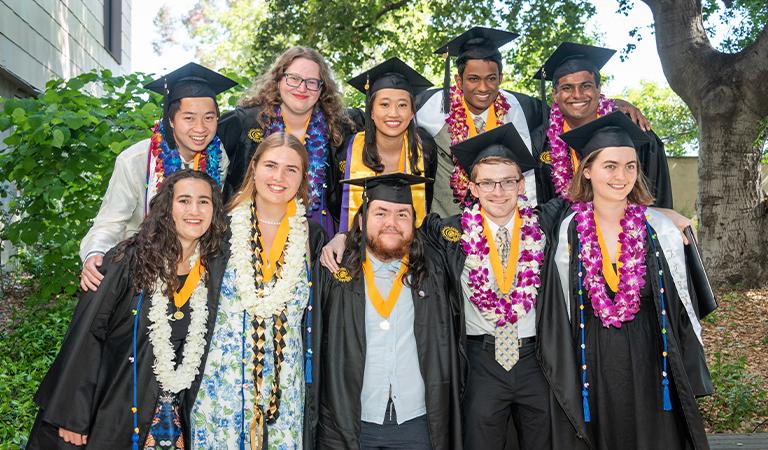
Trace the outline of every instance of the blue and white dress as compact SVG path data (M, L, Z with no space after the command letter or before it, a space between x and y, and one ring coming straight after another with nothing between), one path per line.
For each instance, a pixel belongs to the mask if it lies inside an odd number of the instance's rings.
M222 284L220 302L211 344L198 395L191 412L191 449L250 449L250 428L254 415L254 395L253 362L254 357L253 316L243 310L236 286L236 269L228 264ZM281 392L278 417L275 423L265 424L264 432L267 436L268 449L303 449L302 441L305 387L302 329L302 321L309 298L309 289L306 270L302 269L302 279L287 302L284 359L280 375L280 386ZM268 319L265 333L265 351L261 400L262 409L267 410L275 368L272 319Z

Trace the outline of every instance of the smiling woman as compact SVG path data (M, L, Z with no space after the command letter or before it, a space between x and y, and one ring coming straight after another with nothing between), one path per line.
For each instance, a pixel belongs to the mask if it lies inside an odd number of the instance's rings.
M263 139L250 160L243 185L228 206L230 220L232 257L227 263L210 356L202 377L202 388L192 411L193 448L262 448L265 442L287 448L303 448L302 442L311 442L314 422L312 403L315 399L312 389L313 365L316 366L320 305L311 303L308 265L326 239L319 225L305 217L308 186L308 152L297 137L287 132L276 132ZM222 421L221 410L232 412Z
M194 401L200 381L199 369L204 366L215 315L226 256L220 245L225 231L224 211L220 192L213 179L200 171L182 170L167 178L152 201L149 214L135 235L108 252L100 269L103 279L99 290L82 293L60 352L40 386L34 400L41 407L26 448L33 449L63 448L68 443L99 449L151 447L157 449L185 448L189 440L189 405Z

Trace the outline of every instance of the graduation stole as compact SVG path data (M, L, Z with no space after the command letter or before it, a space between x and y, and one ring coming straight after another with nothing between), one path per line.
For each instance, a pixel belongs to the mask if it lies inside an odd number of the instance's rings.
M364 165L362 156L365 144L365 132L359 132L350 143L347 151L346 166L344 179L353 179L381 175ZM363 187L345 184L343 190L340 226L340 232L345 232L351 229L354 216L362 205L362 199ZM426 214L426 185L423 183L410 186L416 215L416 227L420 226ZM410 164L411 159L407 147L408 137L406 132L403 141L403 146L400 157L399 171L408 174L413 174L415 170ZM418 161L416 169L424 174L424 164L421 146L417 146Z
M575 172L578 168L578 159L575 153L559 136L570 129L557 103L553 103L550 109L549 124L546 133L549 141L550 149L548 158L542 154L542 161L548 160L552 167L551 174L552 181L557 195L564 199L569 200L567 191L570 187L571 181ZM616 110L615 102L601 94L597 114L598 117L608 114Z
M465 100L463 92L458 86L452 86L450 90L450 108L446 120L451 141L451 145L455 145L477 135L477 130ZM459 203L461 207L469 207L472 203L472 199L468 195L469 177L456 158L452 156L454 168L450 178L450 184L454 197ZM499 91L497 97L489 108L485 132L503 124L506 115L510 108L509 104L501 91Z
M408 254L402 258L400 266L386 299L384 299L375 284L373 266L370 258L365 258L362 264L368 297L374 307L378 313L383 319L380 324L381 329L386 330L390 328L389 317L398 300L399 296L404 284L403 279L408 268Z

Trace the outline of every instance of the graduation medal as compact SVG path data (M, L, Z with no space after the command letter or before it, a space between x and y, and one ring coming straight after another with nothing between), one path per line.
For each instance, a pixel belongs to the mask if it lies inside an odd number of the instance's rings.
M370 258L366 258L362 265L365 278L368 296L372 304L376 310L383 319L378 326L383 330L389 330L391 325L388 318L398 299L403 286L403 278L408 267L408 256L406 255L401 262L400 268L396 275L391 289L385 301L375 284L373 270Z

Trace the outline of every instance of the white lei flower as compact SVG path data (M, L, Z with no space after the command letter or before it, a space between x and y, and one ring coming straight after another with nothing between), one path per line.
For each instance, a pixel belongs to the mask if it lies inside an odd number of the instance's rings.
M492 282L490 277L486 276L480 286L474 289L472 297L484 292L490 292L501 303L510 303L518 318L527 313L534 305L540 283L539 277L542 265L534 257L525 262L518 257L516 269L516 284L506 296L499 291L498 283ZM478 223L472 222L472 226L462 230L461 243L475 243L474 245L466 245L470 250L466 255L465 264L471 272L483 266L493 273L489 255L488 245L494 245L483 239L483 226L481 221ZM525 214L521 211L521 242L519 255L526 251L532 254L542 254L545 247L545 239L543 233L539 228L538 219L535 213ZM484 316L497 320L503 315L495 309L486 309L479 307ZM464 215L481 216L480 205L476 203L470 207L464 208ZM532 208L529 203L521 197L518 201L518 209L525 210ZM540 236L538 239L530 234L522 231L526 229L537 229ZM522 299L531 299L527 310ZM484 240L486 245L482 248L476 244ZM521 273L531 274L523 279L519 277Z
M190 323L185 341L181 364L175 369L175 354L171 340L172 329L170 323L173 314L167 314L168 300L163 294L166 287L164 283L158 282L156 288L156 292L152 294L148 318L150 322L149 327L149 337L155 357L153 367L156 378L162 390L177 393L190 387L194 379L198 373L204 351L207 320L208 316L207 299L208 290L203 277L197 285L190 299ZM199 257L199 249L194 254L188 262L192 268Z
M284 252L284 261L280 276L271 287L266 282L261 290L257 291L255 285L255 269L251 262L252 251L250 247L251 231L251 201L244 202L237 206L230 214L231 219L230 228L232 233L231 242L231 262L236 271L235 284L240 302L239 310L244 310L257 317L268 317L283 308L290 299L292 294L296 287L303 279L304 260L308 236L308 226L303 204L297 198L296 203L296 214L288 219L290 228Z

